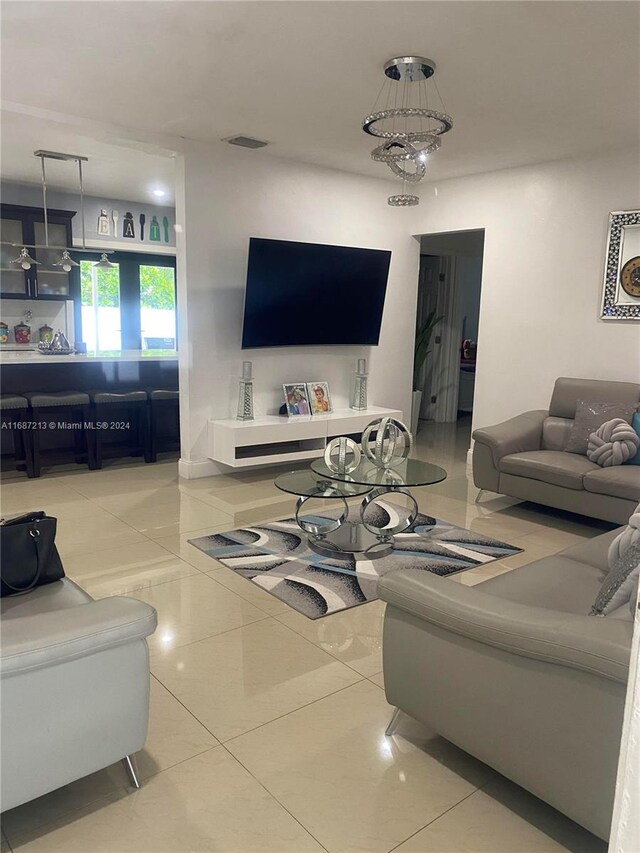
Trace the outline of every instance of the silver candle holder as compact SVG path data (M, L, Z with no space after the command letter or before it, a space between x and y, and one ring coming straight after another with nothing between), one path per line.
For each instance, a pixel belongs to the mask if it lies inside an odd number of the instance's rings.
M368 379L366 359L358 359L355 379L353 399L351 408L358 411L362 411L368 409L367 392L367 387Z
M237 419L241 421L249 421L254 419L253 406L253 394L252 363L249 361L244 361L242 368L242 375L239 381L239 390L237 412Z

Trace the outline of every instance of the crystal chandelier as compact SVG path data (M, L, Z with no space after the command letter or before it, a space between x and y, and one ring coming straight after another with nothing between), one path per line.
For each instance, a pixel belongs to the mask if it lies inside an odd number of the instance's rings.
M394 174L402 179L402 194L388 196L388 205L401 207L418 205L419 197L407 192L407 184L417 183L425 177L427 157L441 148L441 136L451 130L453 123L452 119L446 112L434 78L436 63L423 57L406 56L389 59L384 66L385 80L371 112L361 123L364 132L379 139L380 143L370 154L374 161L386 163ZM429 99L429 87L427 83L431 78L441 109L433 109L434 92Z

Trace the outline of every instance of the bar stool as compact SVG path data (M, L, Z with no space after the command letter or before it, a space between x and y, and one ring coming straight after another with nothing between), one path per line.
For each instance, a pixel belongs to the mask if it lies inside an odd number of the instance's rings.
M43 450L41 441L43 433L59 435L66 431L72 431L75 462L80 464L85 463L90 468L95 467L93 449L94 445L90 423L90 401L87 393L72 390L57 392L30 392L25 394L30 404L34 426L32 433L33 443L33 477L40 477L42 457L46 453L52 462L68 462L68 451L55 449Z
M25 397L12 394L1 394L0 399L0 419L2 435L7 432L11 432L13 440L15 466L17 470L26 469L27 476L31 479L34 475L33 462L33 432L28 425L29 421L27 414L29 403Z
M95 467L101 469L105 447L104 437L110 429L116 430L118 423L126 424L129 442L129 456L144 456L145 462L150 462L148 398L145 390L121 391L106 391L96 390L88 392L94 408L92 413L95 426ZM122 455L116 451L109 454L112 459Z
M148 392L149 400L150 424L150 462L156 462L158 451L180 451L179 400L179 391L174 389L150 389ZM173 429L170 435L163 434L162 428L168 421L172 422Z

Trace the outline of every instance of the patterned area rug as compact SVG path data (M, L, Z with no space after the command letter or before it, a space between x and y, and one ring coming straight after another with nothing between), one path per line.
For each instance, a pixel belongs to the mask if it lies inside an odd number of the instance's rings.
M378 578L389 572L404 568L420 569L442 575L448 575L518 553L521 549L495 539L419 513L413 524L404 533L396 534L394 549L390 555L373 560L357 556L338 561L318 555L308 547L306 537L293 518L244 528L189 540L191 544L311 619L315 619L377 599ZM393 505L378 501L373 509L378 517L367 513L367 520L381 527L395 516ZM332 516L331 511L322 511L321 519Z

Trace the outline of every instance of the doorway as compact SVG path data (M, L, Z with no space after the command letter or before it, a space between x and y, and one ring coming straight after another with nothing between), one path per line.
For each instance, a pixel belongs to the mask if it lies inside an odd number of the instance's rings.
M420 238L420 267L417 314L417 330L429 326L428 345L422 348L427 355L414 374L414 389L422 394L414 395L414 424L419 431L420 422L454 423L464 419L470 421L472 416L479 337L479 320L484 240L484 229L423 235Z

